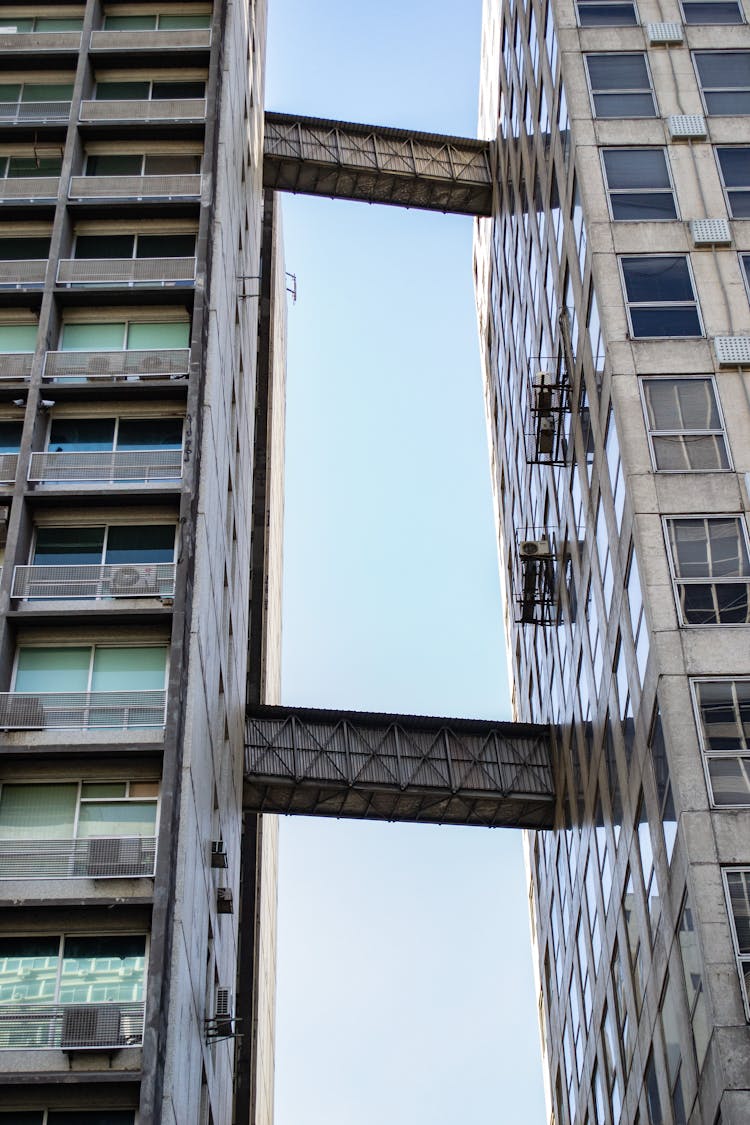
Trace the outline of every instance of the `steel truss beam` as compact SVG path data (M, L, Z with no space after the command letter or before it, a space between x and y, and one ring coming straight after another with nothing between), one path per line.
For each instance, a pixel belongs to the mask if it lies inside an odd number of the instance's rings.
M264 188L461 214L488 216L492 214L492 182L489 142L283 114L265 113Z
M287 813L364 819L540 829L553 827L555 796L550 760L549 729L542 726L469 720L263 706L248 711L245 759L244 806L247 811Z

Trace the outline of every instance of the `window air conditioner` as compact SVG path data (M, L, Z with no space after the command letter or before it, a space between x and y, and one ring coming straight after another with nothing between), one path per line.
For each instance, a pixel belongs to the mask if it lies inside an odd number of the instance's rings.
M61 1034L61 1047L64 1050L87 1049L118 1046L121 1042L120 1009L118 1005L72 1005L64 1007Z
M225 843L221 840L211 842L211 868L226 869L228 866L228 860Z
M521 559L548 559L552 557L550 544L546 536L538 540L521 541L519 545L519 554Z
M555 443L555 426L554 419L550 417L542 417L539 422L537 434L537 444L538 452L542 454L550 454L553 452Z
M234 910L233 901L233 893L231 889L226 887L219 887L217 890L217 914L232 914Z
M140 875L143 864L140 838L93 838L88 840L88 853L85 860L85 875L94 878L109 878L136 877Z
M135 596L153 596L157 591L157 571L155 566L142 566L138 568L134 566L123 566L114 571L110 580L110 589L112 594L125 594Z
M214 1034L218 1037L227 1036L231 1036L233 1032L232 1025L233 1022L231 990L226 987L218 987L216 991L215 1013L213 1022L215 1030Z
M534 403L536 412L541 415L545 415L551 411L553 394L555 383L555 378L553 373L549 371L540 371L535 374L533 381L534 393Z

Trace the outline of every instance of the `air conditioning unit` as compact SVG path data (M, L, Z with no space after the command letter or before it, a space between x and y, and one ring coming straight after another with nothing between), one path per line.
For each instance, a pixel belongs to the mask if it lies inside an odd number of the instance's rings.
M555 423L553 418L549 417L542 417L539 421L537 432L537 448L539 453L546 454L552 454L555 444Z
M154 596L158 591L157 566L122 566L113 572L110 581L110 592L114 595L143 596Z
M40 698L21 694L17 695L10 693L0 702L0 729L43 729L46 724L44 708Z
M233 893L231 889L226 887L221 887L217 889L217 914L232 914L234 910L233 899Z
M538 371L535 375L533 380L534 396L534 404L536 412L541 415L549 413L552 407L554 387L555 387L555 377L553 373L549 371Z
M226 869L228 866L228 858L225 845L222 840L212 841L211 848L211 868Z
M216 1037L230 1037L233 1033L232 997L230 988L224 987L218 987L216 991L215 1013L212 1023L211 1034Z
M110 878L137 877L141 872L143 865L143 858L141 852L141 841L137 838L93 838L88 841L88 853L84 862L85 868L83 874L92 878Z
M521 541L519 545L519 554L521 559L548 559L552 557L552 553L550 544L546 536L538 540Z
M90 1049L119 1046L121 1041L121 1030L120 1023L121 1015L119 1005L109 1004L107 1005L74 1005L66 1006L63 1011L60 1046L63 1050Z

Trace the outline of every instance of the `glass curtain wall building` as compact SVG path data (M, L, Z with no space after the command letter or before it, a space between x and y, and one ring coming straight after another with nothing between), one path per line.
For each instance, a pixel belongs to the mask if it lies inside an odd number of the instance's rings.
M750 168L750 25L740 0L639 0L485 0L480 134L496 141L495 218L478 220L475 263L489 437L516 718L554 724L558 829L528 837L530 895L550 1118L557 1125L744 1125L750 1118L750 730L750 561L748 542L750 307L748 295Z
M265 3L88 1L0 7L0 534L4 554L0 587L0 1125L111 1125L271 1123L272 1093L275 821L241 814L245 700L277 703L284 367L280 251L273 201L261 188ZM275 441L258 482L254 449L270 433ZM253 490L262 522L253 528Z

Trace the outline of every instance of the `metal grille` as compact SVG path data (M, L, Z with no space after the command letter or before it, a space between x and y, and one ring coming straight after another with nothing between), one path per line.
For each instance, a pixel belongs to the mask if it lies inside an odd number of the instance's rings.
M177 258L91 259L61 259L58 266L57 282L62 285L102 285L143 282L153 284L170 285L178 282L192 283L195 276L195 257L175 257Z
M39 122L52 120L59 121L67 121L70 114L71 101L40 101L37 102L0 103L0 120L5 123L26 122L30 121Z
M248 714L245 765L245 807L257 811L289 812L374 819L533 827L550 826L554 808L554 791L549 758L549 733L543 727L460 720L360 714L263 706Z
M200 197L202 177L198 174L183 175L111 176L76 176L71 179L69 194L71 199L128 199L173 198Z
M695 246L730 245L732 240L731 230L728 220L723 218L714 219L696 219L690 221L690 229L693 240Z
M739 366L750 365L750 336L717 336L714 340L714 346L718 362L722 366Z
M676 22L655 22L646 24L646 29L649 42L652 45L681 44L684 38L683 31L681 24Z
M13 53L26 51L37 52L79 51L81 47L81 31L66 31L28 32L0 33L0 51Z
M14 569L12 596L21 599L49 598L66 599L84 599L134 597L170 597L174 596L176 567L174 563L151 564L18 566Z
M9 288L41 287L44 283L47 265L47 260L7 260L0 262L0 287Z
M17 693L0 693L0 729L12 730L118 728L160 727L164 725L166 696L164 691L140 691Z
M6 178L0 179L0 201L25 199L29 201L40 200L56 200L59 186L59 176L40 177L30 177Z
M0 454L0 483L8 484L14 482L16 477L18 462L18 454Z
M27 380L30 376L33 358L33 353L0 353L0 379L11 381Z
M182 475L182 450L150 450L130 451L72 452L39 452L31 454L28 480L34 482L49 482L102 481L106 482L178 480Z
M686 115L670 115L667 120L670 136L673 140L705 139L707 135L707 126L705 116L698 114L690 114Z
M151 100L85 100L81 102L80 121L156 121L185 120L204 120L206 112L206 99L155 99Z
M139 1046L143 1039L144 1007L143 1002L111 1003L102 1004L64 1004L54 1005L20 1004L0 1004L0 1049L100 1049Z
M111 51L130 50L164 50L184 48L209 48L211 44L211 29L198 29L109 31L105 30L92 31L90 43L91 50Z
M189 369L189 348L181 349L109 351L59 351L46 353L43 377L45 381L87 381L91 379L120 379L181 378L187 376ZM0 355L0 374L2 369Z
M156 841L154 837L124 837L57 840L38 839L17 841L0 840L0 879L26 879L151 877L154 872Z

